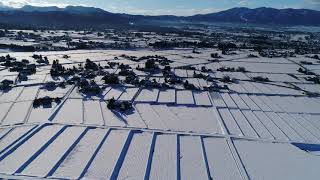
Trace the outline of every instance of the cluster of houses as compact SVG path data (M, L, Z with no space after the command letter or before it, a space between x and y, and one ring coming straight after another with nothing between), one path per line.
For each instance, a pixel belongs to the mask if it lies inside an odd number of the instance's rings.
M38 64L42 64L47 65L49 64L49 61L47 57L46 56L44 57L41 55L39 55L35 54L31 57L35 59Z
M218 68L217 71L226 72L244 72L242 73L248 72L245 67L236 67L238 68L230 67L226 67L225 66Z
M259 53L260 56L265 57L272 58L285 57L283 58L291 57L295 57L295 52L291 51L283 51L275 50L268 49L264 50L261 50Z
M14 58L9 55L5 56L1 56L0 59L0 64L5 67L8 68L10 72L18 72L22 74L30 75L36 73L36 66L35 64L31 64L28 60L24 59L20 61L17 61L16 58Z

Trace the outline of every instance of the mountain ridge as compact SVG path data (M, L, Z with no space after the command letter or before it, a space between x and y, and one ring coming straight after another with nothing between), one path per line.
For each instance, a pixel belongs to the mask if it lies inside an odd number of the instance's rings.
M290 8L284 9L279 9L264 7L256 8L252 9L244 7L239 7L228 9L223 11L206 14L198 14L190 16L161 15L157 16L147 15L134 15L122 13L112 13L99 8L79 6L67 6L63 8L55 6L41 7L27 5L20 8L16 8L0 7L0 24L17 24L22 25L33 24L38 26L55 27L71 26L86 27L100 27L116 25L127 26L134 24L155 24L155 22L159 22L164 23L169 21L178 23L182 21L192 23L211 23L220 22L243 23L258 24L281 25L293 25L320 26L320 11L305 9L294 9Z

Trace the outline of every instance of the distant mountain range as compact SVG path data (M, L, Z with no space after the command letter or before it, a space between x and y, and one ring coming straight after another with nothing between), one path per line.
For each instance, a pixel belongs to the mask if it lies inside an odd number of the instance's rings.
M85 13L105 13L107 12L99 8L90 7L76 6L68 6L64 8L60 8L55 6L44 7L40 7L28 5L26 5L19 9L18 10L26 12L63 12L76 13L74 14L80 13L78 14Z
M128 26L133 24L138 25L149 25L163 24L168 22L175 23L183 22L190 23L209 23L222 22L259 24L280 25L293 25L320 26L320 11L305 9L283 9L265 8L265 7L253 9L245 8L234 8L220 12L190 16L172 16L168 15L156 16L134 15L127 14L111 13L99 8L78 6L68 6L64 8L54 7L56 6L46 7L39 7L27 5L21 8L13 8L4 6L0 4L0 25L24 26L29 27L45 27L68 28L87 27L104 28L109 27Z
M220 12L202 15L197 15L186 18L192 21L217 22L230 22L249 23L266 24L289 25L320 25L320 11L311 10L307 9L281 9L267 8L263 7L261 8L252 9L246 8L235 8Z

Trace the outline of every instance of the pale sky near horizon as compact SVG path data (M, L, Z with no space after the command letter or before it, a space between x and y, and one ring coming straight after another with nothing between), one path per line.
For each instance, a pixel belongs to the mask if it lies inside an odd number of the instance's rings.
M235 7L247 7L251 8L262 7L287 8L304 8L320 10L320 0L0 0L0 4L7 6L16 7L21 7L27 4L37 6L56 6L63 7L69 5L77 5L97 7L111 12L122 13L138 14L151 15L185 15L202 14L220 11L223 10Z

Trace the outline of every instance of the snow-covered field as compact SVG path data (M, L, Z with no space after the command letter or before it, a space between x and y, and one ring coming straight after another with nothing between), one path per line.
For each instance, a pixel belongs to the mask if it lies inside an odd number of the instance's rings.
M247 58L248 52L242 52L237 55L224 57L218 62L208 61L211 50L199 48L200 54L194 54L191 49L177 49L154 51L145 49L140 51L108 50L82 50L63 52L42 52L42 56L47 56L50 62L57 59L68 68L85 62L87 58L104 66L111 62L118 62L133 67L140 78L149 77L162 84L166 81L162 73L150 74L135 69L139 63L120 57L123 54L134 56L153 55L160 55L172 60L171 68L182 66L195 67L195 70L177 68L172 70L176 75L194 85L196 89L188 89L177 83L170 88L144 87L130 84L110 85L103 85L104 89L100 95L86 97L74 84L49 90L41 87L48 82L63 82L65 78L51 78L49 71L51 66L39 66L36 73L29 77L28 81L16 81L19 74L11 72L0 66L0 81L5 79L15 81L14 87L8 91L0 91L0 177L18 179L31 179L44 178L67 179L219 179L317 179L320 175L319 169L320 135L320 98L316 96L307 96L306 93L319 93L319 85L307 80L298 70L299 57L289 60L285 58ZM116 100L132 102L132 111L124 113L108 109L106 101L112 98ZM47 96L61 98L61 103L54 103L49 107L33 107L32 102L37 98L42 98ZM213 82L194 77L194 72L200 73L201 66L213 70L203 73L217 79ZM216 71L222 67L245 67L248 72L226 72ZM33 62L32 53L11 53L9 54L19 60L26 59ZM207 85L227 85L228 89L217 91L207 90ZM223 83L218 80L226 76L235 79L235 83ZM270 82L260 82L252 80L256 76L267 77ZM307 65L308 69L317 70L319 65ZM96 80L101 87L103 83L99 75ZM119 69L110 69L109 72L119 72ZM70 55L68 59L62 57L66 54ZM192 59L185 56L193 56Z

